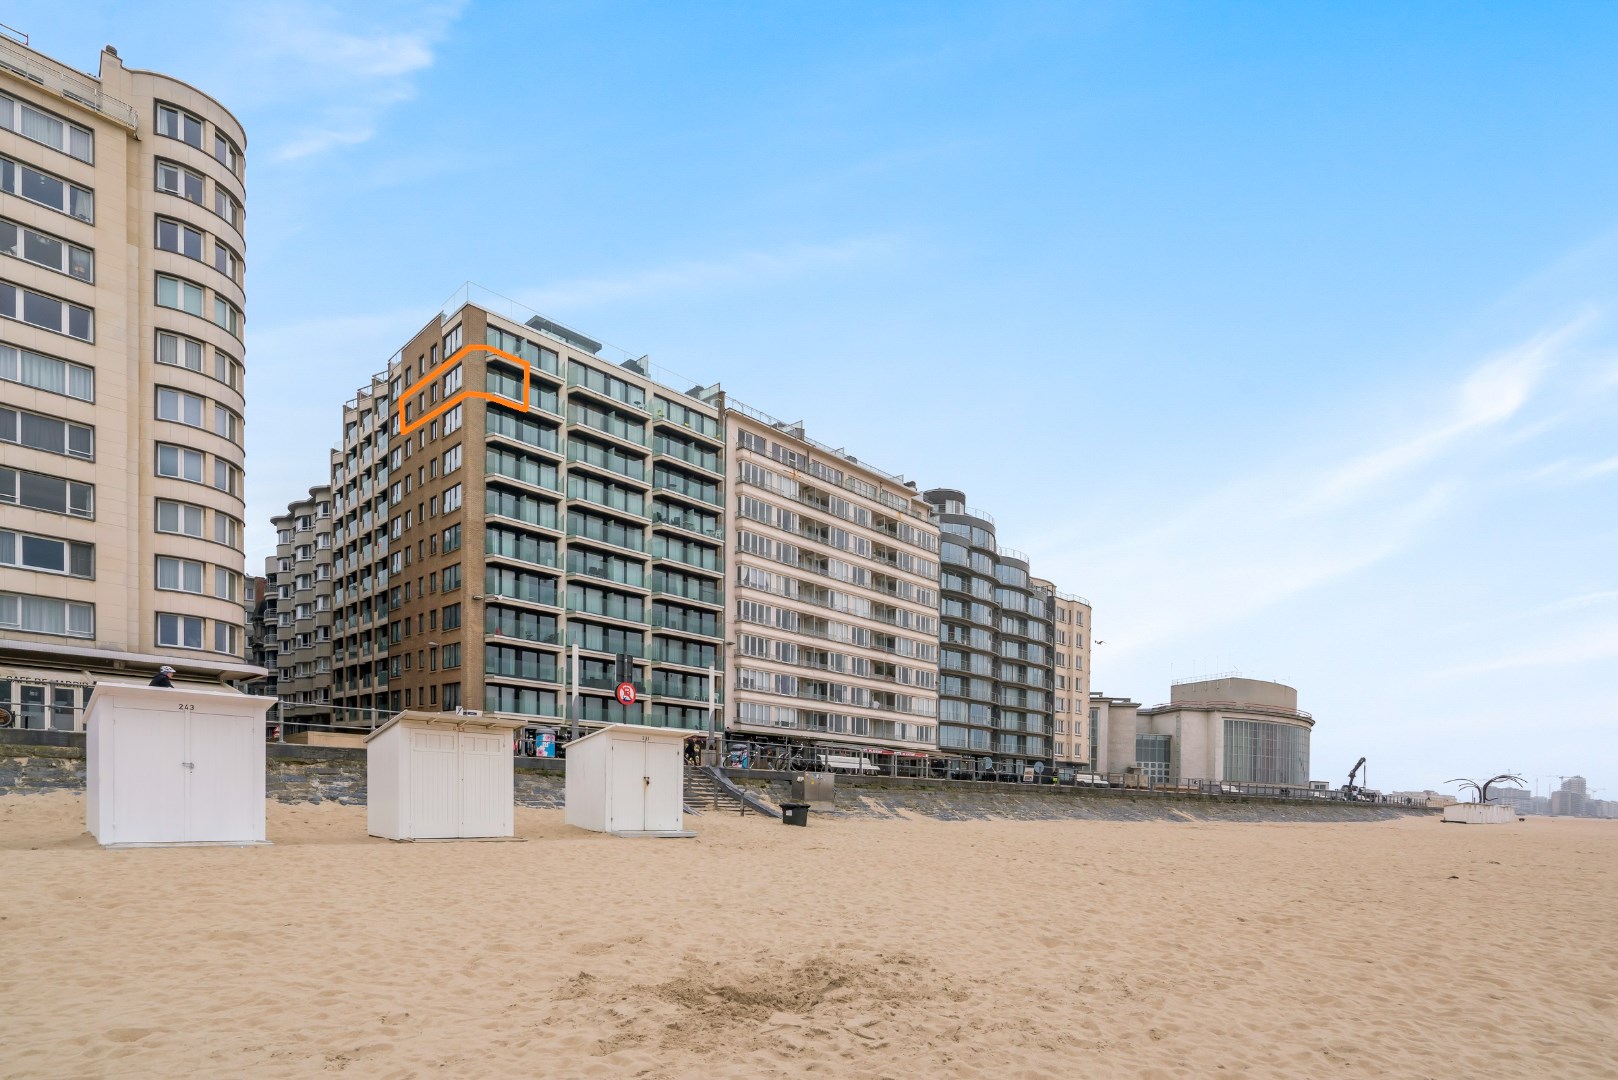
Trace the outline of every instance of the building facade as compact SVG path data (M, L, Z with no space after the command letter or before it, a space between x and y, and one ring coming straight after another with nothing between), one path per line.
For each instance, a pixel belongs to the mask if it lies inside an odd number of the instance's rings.
M1132 762L1155 780L1191 779L1269 785L1308 786L1313 717L1297 708L1297 690L1279 683L1231 676L1181 681L1172 685L1170 703L1138 710ZM1113 733L1115 754L1127 755L1129 732L1120 728Z
M938 745L938 530L913 484L809 439L801 423L785 422L731 400L724 413L734 494L728 552L734 571L732 706L727 724L732 735L830 764L875 768L890 754L925 756Z
M1042 773L1055 765L1055 641L1056 593L1051 583L1031 576L1027 555L998 545L993 518L987 512L970 507L960 489L935 488L923 493L933 521L940 530L940 752L962 754L979 769L1020 777L1029 766Z
M536 728L556 728L574 716L586 727L621 721L700 730L723 721L724 433L716 391L678 392L651 379L645 361L615 362L600 355L604 345L532 313L491 309L462 298L423 327L343 410L343 440L332 456L333 607L331 701L337 724L361 723L404 709L474 709L533 719ZM620 662L626 662L638 699L626 706L615 697ZM570 646L578 646L577 694L573 693Z
M1054 666L1053 707L1054 725L1053 756L1058 770L1092 771L1093 762L1089 729L1089 685L1092 609L1088 600L1080 596L1056 591L1051 581L1035 581L1054 596L1054 628L1053 661Z
M0 42L0 444L0 705L18 707L27 726L78 726L78 709L96 675L113 671L140 675L168 662L185 678L251 677L260 674L245 658L243 601L244 233L244 131L229 111L208 95L167 75L126 68L111 47L101 53L99 77L84 76L9 38Z
M343 405L341 438L330 454L329 555L320 548L325 539L317 533L315 574L324 574L329 560L331 615L322 616L319 595L312 625L306 608L293 613L301 634L314 633L317 666L330 654L329 702L336 722L352 727L369 727L389 717L389 536L391 527L388 502L390 437L389 384L384 374L376 374Z
M273 671L275 695L287 706L283 711L284 719L321 724L332 723L333 590L332 493L328 486L312 488L305 499L289 504L286 513L271 519L277 535L277 553L265 559L265 599L257 615L266 669Z

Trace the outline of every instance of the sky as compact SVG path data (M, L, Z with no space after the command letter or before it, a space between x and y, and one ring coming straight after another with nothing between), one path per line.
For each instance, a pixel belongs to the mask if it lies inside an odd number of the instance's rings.
M272 550L268 517L324 478L343 402L469 280L691 380L709 384L922 486L962 487L1046 578L1094 602L1094 689L1152 704L1168 700L1172 680L1231 671L1289 682L1314 717L1313 774L1338 785L1364 754L1373 787L1451 790L1445 780L1515 770L1541 791L1578 772L1600 796L1618 798L1618 126L1618 5L1357 3L552 3L220 4L51 3L12 3L5 19L68 65L93 70L102 44L116 44L126 64L180 76L224 102L247 128L248 567Z

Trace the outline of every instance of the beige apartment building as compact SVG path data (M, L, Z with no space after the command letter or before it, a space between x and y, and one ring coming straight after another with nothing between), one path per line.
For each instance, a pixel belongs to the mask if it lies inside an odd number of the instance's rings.
M727 547L734 566L732 703L728 719L729 737L844 762L896 753L920 756L936 749L938 737L938 528L913 484L808 438L801 423L786 423L731 400L724 415L731 462L733 524Z
M273 669L274 694L290 707L283 711L283 719L316 723L331 723L331 681L333 646L333 505L330 487L311 488L307 498L288 505L286 513L271 519L277 535L276 554L266 559L264 577L267 594L258 612L266 667Z
M208 95L171 76L127 68L111 47L101 53L98 77L81 74L15 40L0 38L0 706L31 727L73 728L95 677L109 672L142 676L166 661L190 679L249 678L262 673L244 660L243 495L244 131L227 109Z
M1089 686L1092 610L1088 600L1080 596L1059 592L1051 582L1035 579L1035 584L1044 587L1054 598L1054 626L1053 659L1054 666L1053 707L1054 722L1053 755L1058 769L1071 768L1081 771L1092 771L1094 758L1089 720Z

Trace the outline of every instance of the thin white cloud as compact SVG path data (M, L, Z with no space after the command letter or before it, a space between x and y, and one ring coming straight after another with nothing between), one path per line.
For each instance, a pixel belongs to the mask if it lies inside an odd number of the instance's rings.
M437 47L465 6L458 2L393 5L383 8L328 8L296 3L254 8L244 14L244 39L252 44L244 62L255 69L241 76L258 85L257 97L278 104L302 121L282 134L270 154L275 161L287 163L372 140L386 111L416 96L416 78L435 63Z
M1492 465L1512 440L1516 422L1547 393L1550 379L1591 318L1585 315L1560 324L1473 367L1449 389L1436 394L1428 412L1437 419L1423 430L1367 452L1345 448L1341 439L1329 435L1255 475L1235 479L1136 529L1115 544L1086 544L1093 522L1046 537L1035 545L1035 560L1083 592L1108 594L1109 662L1144 653L1164 644L1199 636L1395 557L1424 540L1458 506L1494 490ZM1327 429L1358 431L1355 419L1344 417ZM1575 406L1564 411L1569 421L1581 415ZM1395 399L1409 406L1407 392Z
M1457 677L1481 675L1519 669L1569 666L1618 659L1618 621L1582 626L1552 639L1482 661L1453 667L1439 673L1440 677Z
M1501 354L1473 370L1457 389L1452 407L1439 425L1412 437L1354 459L1324 478L1310 498L1299 505L1300 510L1314 512L1344 505L1373 492L1377 486L1432 461L1466 437L1514 417L1526 405L1562 352L1592 322L1593 316L1586 313Z
M693 260L660 267L627 271L622 274L565 281L520 291L515 298L539 311L558 312L585 309L666 295L742 287L796 277L819 269L862 262L886 256L897 244L891 237L866 237L829 244L795 246L773 251L740 252L715 260Z
M1551 462L1532 470L1521 476L1522 481L1529 484L1549 484L1568 486L1587 482L1618 472L1618 456L1601 460L1587 461L1565 458Z
M1548 613L1583 609L1604 604L1618 602L1618 589L1600 590L1569 597L1546 606L1540 611Z

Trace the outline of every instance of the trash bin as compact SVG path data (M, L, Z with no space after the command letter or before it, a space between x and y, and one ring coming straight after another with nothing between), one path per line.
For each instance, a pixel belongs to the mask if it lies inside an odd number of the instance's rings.
M781 804L783 813L783 824L795 826L806 827L808 822L809 804L790 802Z

